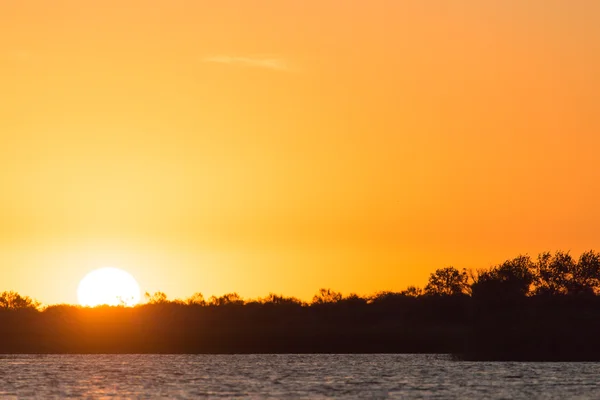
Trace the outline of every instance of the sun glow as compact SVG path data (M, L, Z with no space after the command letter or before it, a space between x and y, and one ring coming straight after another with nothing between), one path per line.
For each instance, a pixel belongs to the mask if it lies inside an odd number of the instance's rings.
M89 306L108 305L115 306L119 305L130 306L136 305L140 300L140 288L137 282L133 276L127 272L116 268L100 268L89 273L80 281L77 292L79 303L83 306Z

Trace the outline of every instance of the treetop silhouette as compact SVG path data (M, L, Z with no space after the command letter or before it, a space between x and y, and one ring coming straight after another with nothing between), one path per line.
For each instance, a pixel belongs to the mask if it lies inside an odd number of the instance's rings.
M237 292L206 298L198 292L183 300L169 300L164 292L146 293L146 303L134 307L104 306L90 308L67 305L40 306L39 302L13 292L0 293L0 353L87 353L91 352L168 353L326 353L415 352L455 353L466 359L565 360L600 360L600 268L600 255L592 250L575 259L567 252L543 253L534 258L524 254L489 268L473 271L447 266L432 272L424 289L413 286L399 292L383 291L370 296L346 295L327 288L320 289L310 302L272 293L263 298L244 300Z

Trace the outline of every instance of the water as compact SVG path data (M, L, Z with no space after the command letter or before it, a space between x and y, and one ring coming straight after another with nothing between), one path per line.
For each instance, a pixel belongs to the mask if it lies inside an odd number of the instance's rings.
M274 398L278 399L309 398L389 399L400 398L459 398L463 399L498 398L524 399L537 398L600 398L600 363L480 363L452 361L448 356L440 355L6 355L0 356L0 398L211 398Z

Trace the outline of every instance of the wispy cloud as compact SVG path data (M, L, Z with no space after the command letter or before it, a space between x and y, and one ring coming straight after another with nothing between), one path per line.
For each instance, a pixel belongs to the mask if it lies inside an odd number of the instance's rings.
M282 59L276 58L252 56L254 57L242 56L218 55L204 57L204 62L237 65L245 67L262 68L267 69L284 71L290 69L288 64Z

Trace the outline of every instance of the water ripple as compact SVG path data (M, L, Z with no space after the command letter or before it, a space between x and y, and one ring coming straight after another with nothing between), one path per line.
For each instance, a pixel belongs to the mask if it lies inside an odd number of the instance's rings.
M596 377L600 375L600 363L474 363L454 361L445 355L42 355L0 355L0 398L137 398L141 399L160 398L257 398L325 399L329 398L370 399L423 398L432 399L527 398L559 399L568 398L600 398L600 387Z

